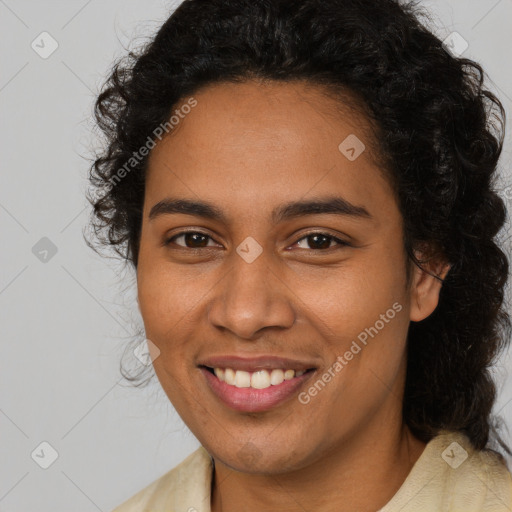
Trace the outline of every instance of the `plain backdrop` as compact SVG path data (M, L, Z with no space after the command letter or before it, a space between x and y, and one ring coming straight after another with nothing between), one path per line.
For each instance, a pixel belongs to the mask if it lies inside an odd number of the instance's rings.
M179 2L159 0L88 0L58 1L0 0L0 90L1 148L0 224L1 228L0 291L1 338L0 351L0 512L107 512L180 462L199 445L174 411L155 378L147 388L136 389L120 377L119 363L125 344L132 339L140 320L136 306L133 274L123 270L115 260L98 258L85 244L81 235L89 215L84 195L92 148L96 140L91 117L93 101L113 59L138 46L154 33ZM512 109L512 67L509 60L512 43L512 0L430 0L422 2L435 16L434 30L443 40L455 30L470 44L464 55L482 63L492 81L487 84L500 97L509 113ZM500 390L497 407L508 424L512 424L512 362L506 354L495 368ZM512 185L510 123L502 163L502 188Z

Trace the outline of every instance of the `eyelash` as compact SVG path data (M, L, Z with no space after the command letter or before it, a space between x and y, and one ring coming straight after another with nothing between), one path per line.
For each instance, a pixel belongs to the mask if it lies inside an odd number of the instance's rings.
M341 247L350 246L350 244L343 240L328 233L322 232L311 232L304 235L293 244L294 245L299 242L309 237L317 235L322 236L338 243L338 245L341 249ZM165 239L163 243L164 246L170 246L174 240L182 236L189 234L199 234L208 237L211 241L213 238L209 235L200 231L192 230L186 230L178 233L169 238ZM180 245L177 246L183 249L194 250L207 249L212 247L200 247L192 248ZM314 251L326 252L336 247L329 247L326 249L308 249Z

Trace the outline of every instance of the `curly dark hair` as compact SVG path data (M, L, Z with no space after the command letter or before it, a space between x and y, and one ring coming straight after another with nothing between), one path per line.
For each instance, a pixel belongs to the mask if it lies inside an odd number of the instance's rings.
M496 191L496 171L504 140L505 112L500 100L484 87L484 72L478 62L453 56L420 18L430 16L414 2L404 3L394 0L184 0L147 44L115 61L95 105L95 117L107 143L90 168L88 198L93 207L90 224L96 243L87 241L92 248L110 247L128 263L137 268L147 156L136 161L117 183L114 178L181 101L209 84L253 79L283 81L300 80L342 93L350 92L361 112L378 127L376 141L404 220L404 245L411 263L422 266L414 250L425 245L432 248L430 257L447 260L452 266L443 284L437 309L422 322L411 322L408 334L408 364L403 407L404 421L416 436L426 443L442 429L463 431L477 449L484 449L495 439L510 455L510 451L498 434L498 420L491 414L497 390L489 369L510 340L511 322L503 302L509 262L496 238L506 219L506 207Z

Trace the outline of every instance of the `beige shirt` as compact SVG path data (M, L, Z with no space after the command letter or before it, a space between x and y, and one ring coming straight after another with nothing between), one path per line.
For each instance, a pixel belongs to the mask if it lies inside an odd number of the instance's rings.
M399 489L392 498L379 512L512 512L512 476L505 465L494 452L486 451L476 451L472 448L468 439L463 434L445 431L429 442ZM148 486L112 512L210 512L210 494L213 465L211 456L202 445L178 465Z

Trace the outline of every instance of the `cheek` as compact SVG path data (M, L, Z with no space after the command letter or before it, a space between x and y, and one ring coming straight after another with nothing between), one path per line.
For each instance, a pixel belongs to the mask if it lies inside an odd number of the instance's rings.
M386 327L394 323L395 318L400 318L400 331L404 328L401 318L406 315L396 315L396 309L407 310L407 299L404 260L400 252L384 247L372 249L346 260L339 268L323 271L321 275L317 273L304 274L297 282L297 295L306 306L305 310L314 312L313 318L319 318L319 326L324 328L327 338L352 339L365 329L374 325L389 310L387 317L393 317ZM391 308L397 302L401 307Z
M147 331L160 335L172 328L177 322L191 312L197 300L198 289L200 285L197 279L187 279L182 270L172 270L168 264L161 264L156 258L152 260L142 257L140 261L137 273L138 298L140 310Z
M153 367L163 389L174 406L181 411L194 410L194 401L184 384L188 379L189 366L183 363L191 356L187 351L187 345L186 340L191 338L187 334L186 329L193 330L192 324L188 320L195 303L191 295L190 284L185 288L175 272L171 273L156 261L150 261L140 258L137 274L138 300L147 338L156 344L160 352L157 358L153 362Z
M141 253L137 274L138 300L147 338L157 345L160 351L159 355L153 362L155 372L163 388L174 405L181 410L194 405L195 401L189 390L190 382L190 370L193 364L195 345L192 341L198 339L206 316L204 305L216 280L210 282L206 277L198 278L197 270L190 269L185 266L172 265L163 258L141 248Z
M330 397L341 409L374 410L396 384L399 378L403 363L409 322L405 274L405 259L400 247L382 245L370 249L363 255L347 260L344 266L329 274L330 278L321 280L314 278L301 280L303 288L299 294L304 300L309 319L316 324L316 329L328 344L328 360L334 365L341 355L341 366L332 369L337 376L330 392L337 398Z
M144 325L146 337L154 343L159 349L159 355L153 362L154 369L165 390L169 387L165 383L172 375L179 371L183 365L178 363L184 360L184 345L179 341L185 338L181 335L176 336L178 330L183 329L186 324L187 316L187 310L190 311L190 307L181 289L181 284L167 271L158 268L158 264L148 264L143 259L139 264L137 279L139 306Z

